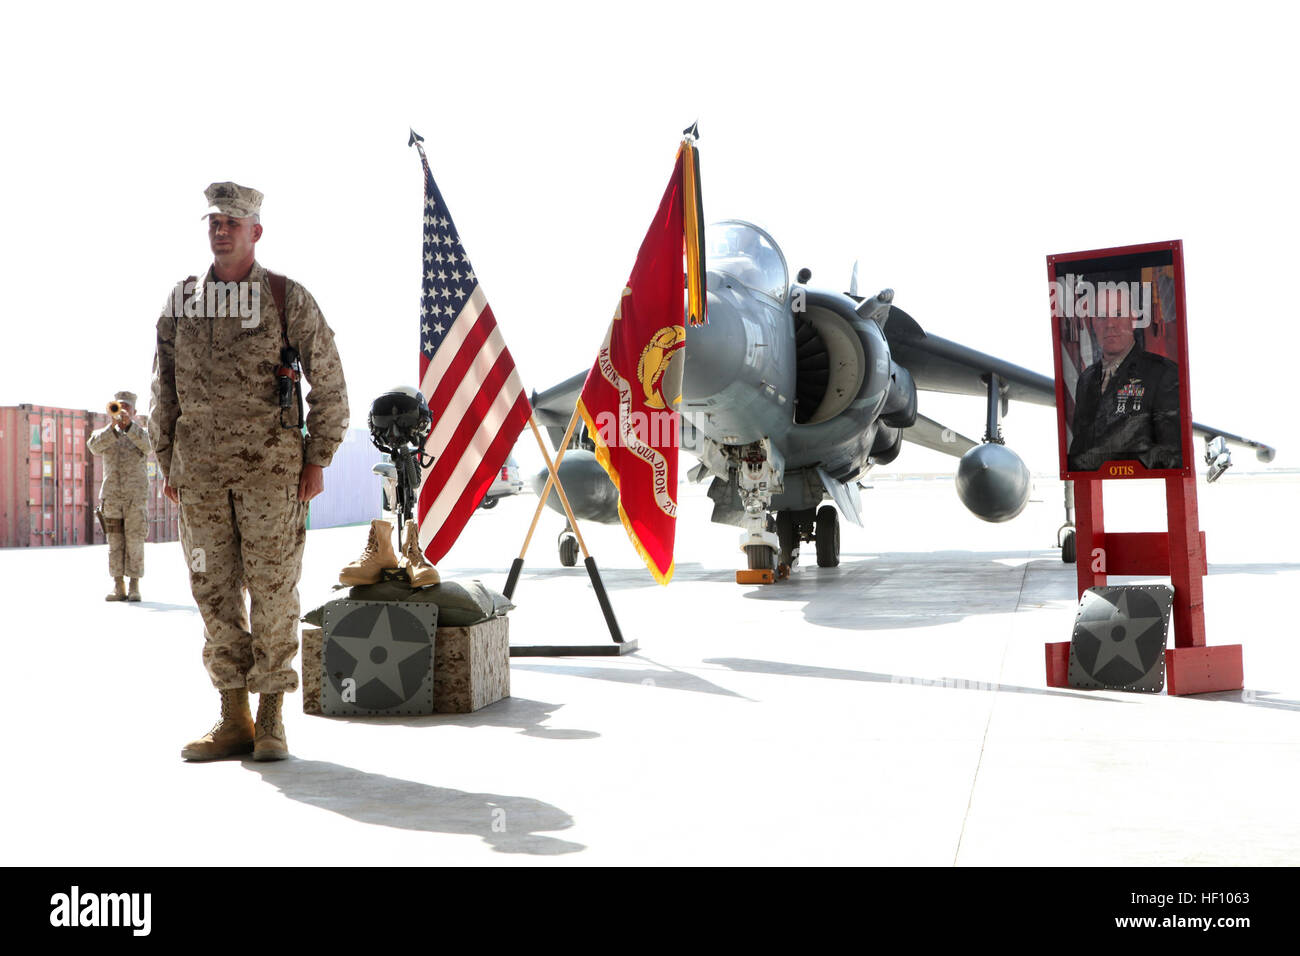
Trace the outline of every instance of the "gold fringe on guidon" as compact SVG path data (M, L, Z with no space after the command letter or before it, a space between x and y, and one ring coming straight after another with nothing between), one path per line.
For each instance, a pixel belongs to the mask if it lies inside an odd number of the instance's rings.
M680 151L684 152L682 189L686 271L687 275L687 325L697 327L707 323L707 304L705 284L705 267L702 243L704 230L698 152L693 143L693 139L689 137L681 144Z

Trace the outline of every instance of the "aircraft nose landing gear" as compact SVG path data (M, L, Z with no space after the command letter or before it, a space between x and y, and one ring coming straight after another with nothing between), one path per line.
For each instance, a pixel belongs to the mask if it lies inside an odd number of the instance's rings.
M768 512L773 493L780 488L780 473L773 465L766 440L746 449L738 468L738 490L745 514L740 544L747 557L748 570L736 571L736 579L739 584L771 584L777 579L780 542L774 531L774 522Z

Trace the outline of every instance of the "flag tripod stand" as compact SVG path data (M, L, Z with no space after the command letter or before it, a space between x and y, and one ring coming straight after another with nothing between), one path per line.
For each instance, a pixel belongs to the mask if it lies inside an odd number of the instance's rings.
M535 415L530 414L528 423L539 445L548 470L548 479L539 497L539 501L519 555L512 563L503 593L508 598L512 598L531 540L552 487L557 491L567 519L576 539L613 643L594 645L520 645L510 647L510 657L543 656L619 656L635 652L639 648L636 640L626 641L622 634L594 559L589 553L559 477L558 468L578 421L578 414L575 408L554 462L536 424Z

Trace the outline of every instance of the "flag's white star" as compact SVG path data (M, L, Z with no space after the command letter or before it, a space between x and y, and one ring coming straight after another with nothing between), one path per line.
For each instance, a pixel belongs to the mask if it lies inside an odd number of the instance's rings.
M437 322L433 327L435 332L440 336L444 331L444 327L441 322Z
M435 257L435 261L440 264L444 263L444 258L440 252L438 252Z
M456 294L459 299L464 299L467 293L466 293L463 288L456 288Z
M433 343L430 341L426 341L424 344L425 351L431 354L433 350Z
M455 311L451 305L448 305L443 308L443 310L448 317L454 317Z
M425 252L424 257L426 262L431 262L433 257L432 253L429 252Z
M447 228L450 224L449 220L443 217L438 221L443 229Z
M435 200L433 196L429 196L426 200L426 205L431 209L436 209L436 204Z
M426 321L426 323L422 323L421 330L421 335L428 335L430 328Z
M447 281L447 276L445 272L440 270L437 275L437 279L441 282Z
M475 281L475 274L471 271L467 271L465 278L466 282L471 282Z
M451 277L453 281L459 283L461 279L460 273L457 271L452 273Z
M425 279L428 281L433 281L434 277L435 277L433 272L431 269L425 273Z

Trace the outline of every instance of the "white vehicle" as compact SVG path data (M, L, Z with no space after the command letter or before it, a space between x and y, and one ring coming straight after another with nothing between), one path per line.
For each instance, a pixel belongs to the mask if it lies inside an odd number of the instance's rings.
M519 467L511 455L502 467L498 476L485 495L479 506L485 509L489 509L495 506L500 498L520 493L524 486Z
M518 465L511 455L478 506L487 510L495 506L499 498L520 493L524 485ZM396 472L389 455L383 454L379 463L372 467L372 472L381 477L382 495L382 507L385 512L391 511L396 500Z

